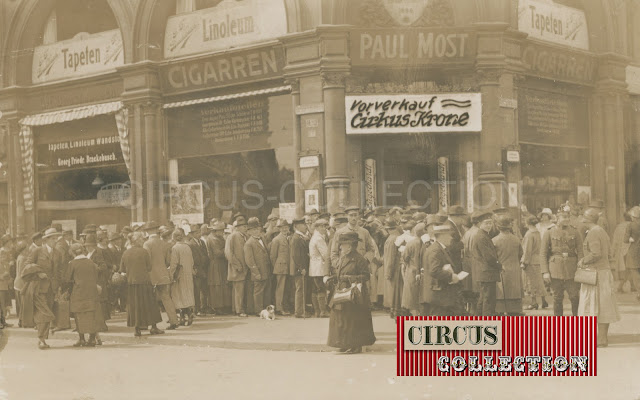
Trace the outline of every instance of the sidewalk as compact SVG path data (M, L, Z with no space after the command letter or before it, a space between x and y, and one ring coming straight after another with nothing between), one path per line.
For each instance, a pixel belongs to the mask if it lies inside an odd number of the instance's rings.
M335 350L326 345L329 322L328 318L311 318L304 320L291 317L279 317L274 321L263 320L256 317L215 316L197 317L192 326L185 326L173 331L166 330L165 334L151 336L145 330L141 338L133 337L133 329L126 327L126 313L117 313L108 323L109 331L100 334L104 342L165 345L258 350L316 352L326 352ZM618 345L634 343L640 344L640 304L634 292L617 296L621 320L610 327L610 345L614 348ZM376 311L373 315L373 323L377 341L373 346L368 347L366 351L394 353L396 345L396 325L386 312ZM5 340L11 341L11 336L32 337L36 341L36 332L32 329L17 328L17 320L13 318L9 320L15 326L4 330ZM73 341L77 340L77 334L68 330L56 332L52 338ZM527 312L527 315L552 315L552 304L548 309ZM565 298L564 315L570 315L570 303ZM168 324L160 322L159 326L162 330ZM553 301L548 297L549 304Z

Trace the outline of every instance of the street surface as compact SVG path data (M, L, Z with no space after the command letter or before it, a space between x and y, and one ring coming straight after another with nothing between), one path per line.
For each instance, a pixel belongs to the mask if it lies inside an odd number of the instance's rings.
M184 327L161 336L134 338L132 331L124 326L124 314L119 314L109 323L110 331L103 334L104 346L94 348L72 348L76 336L69 331L56 333L49 342L51 350L38 350L35 330L12 328L4 330L1 345L5 346L0 355L0 399L49 399L82 400L115 399L184 399L207 398L244 399L458 399L539 399L568 397L582 399L640 399L640 381L631 361L640 359L640 305L630 293L618 298L623 320L611 327L610 347L598 352L598 377L570 378L507 377L499 378L395 377L395 324L383 313L375 313L374 322L378 342L365 353L357 355L337 355L324 345L329 319L296 320L290 317L268 322L257 318L214 317L198 318L192 327ZM533 315L551 314L549 308Z

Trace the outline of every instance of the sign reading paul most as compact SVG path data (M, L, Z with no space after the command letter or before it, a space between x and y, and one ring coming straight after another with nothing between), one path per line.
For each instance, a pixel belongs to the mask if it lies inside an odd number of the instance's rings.
M169 58L214 51L240 46L269 39L274 39L287 33L287 27L286 12L283 0L224 0L214 7L174 16L168 19L165 34L164 57Z
M482 106L480 93L439 93L437 94L405 95L368 95L346 96L345 103L347 124L346 129L346 134L377 134L400 133L455 132L480 132L482 128Z
M124 64L123 45L120 30L112 30L94 34L80 33L72 39L36 47L34 51L32 69L32 83L41 83L63 79L74 78L106 72Z

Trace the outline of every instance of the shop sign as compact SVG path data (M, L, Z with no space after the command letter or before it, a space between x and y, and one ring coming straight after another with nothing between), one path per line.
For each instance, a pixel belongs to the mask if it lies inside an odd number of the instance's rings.
M520 105L518 109L519 133L519 138L522 142L552 145L563 145L586 146L588 142L588 117L588 107L585 99L577 96L570 96L537 90L527 89L520 91L518 101Z
M473 62L475 58L475 38L472 31L443 29L356 29L351 32L351 56L352 66L369 66L373 64L385 66L391 66L422 65L440 63L463 62Z
M597 65L593 57L583 54L572 53L552 48L529 43L524 45L522 53L522 63L528 73L554 79L579 83L583 83L592 84L594 79Z
M515 150L508 150L506 153L506 158L508 162L511 162L516 163L520 162L520 155L519 151Z
M300 157L299 162L299 167L302 168L309 168L318 167L319 165L319 156L315 155L316 156L306 156Z
M372 209L376 206L377 192L377 180L376 159L366 159L364 164L365 168L365 202L367 208Z
M95 167L118 164L123 164L124 161L120 145L120 140L118 135L92 138L82 138L45 144L40 144L36 146L37 153L36 157L38 165L47 171Z
M449 169L448 158L444 157L437 158L438 174L439 198L439 209L445 212L448 210L449 202L449 192L448 183Z
M437 94L409 95L370 95L346 96L345 102L346 114L346 134L426 133L435 132L480 132L482 128L482 106L480 93L441 93Z
M256 42L275 38L287 34L287 15L283 0L224 0L214 7L170 17L167 22L165 34L164 57L169 58L215 51L241 46Z
M519 0L518 5L518 30L527 33L532 38L555 43L585 50L589 50L589 37L585 12L581 10L554 3L550 1L532 0Z
M36 47L33 54L32 83L41 83L70 78L74 78L106 72L124 64L123 45L120 31L118 29L94 34L81 33L69 40Z
M277 46L264 49L257 49L249 51L230 53L192 60L174 64L163 65L160 70L164 92L171 93L193 90L214 88L236 84L273 78L281 76L285 65L283 49Z

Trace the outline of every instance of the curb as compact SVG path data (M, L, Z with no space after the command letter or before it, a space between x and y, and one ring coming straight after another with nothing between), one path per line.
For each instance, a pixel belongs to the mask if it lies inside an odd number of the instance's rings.
M145 344L171 346L203 347L227 349L244 350L280 351L301 352L332 352L336 350L324 344L302 343L279 343L241 342L225 340L202 340L192 339L186 340L163 335L155 335L152 337L146 333L141 337L134 337L132 331L131 336L115 335L104 332L100 334L102 342L114 342L117 344ZM13 336L22 337L36 338L35 331L28 329L14 328L8 330L6 335L2 335L5 342ZM368 352L393 352L396 348L395 344L385 343L366 347ZM58 331L54 335L50 335L50 339L60 339L74 341L78 338L77 334L70 331Z

